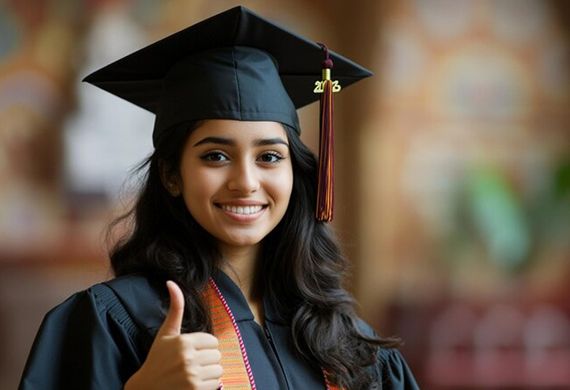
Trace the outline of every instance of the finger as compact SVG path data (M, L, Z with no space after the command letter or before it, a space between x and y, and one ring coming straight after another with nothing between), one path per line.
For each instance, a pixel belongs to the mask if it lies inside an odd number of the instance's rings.
M223 373L223 369L221 365L217 364L213 365L201 366L200 375L201 379L205 381L208 380L219 380L221 377Z
M203 349L201 350L197 350L194 355L195 359L194 361L199 364L202 365L218 364L221 360L221 352L217 349Z
M218 339L214 336L208 333L202 332L196 332L183 335L183 337L186 342L190 346L197 350L208 349L217 349L219 345Z
M184 311L184 297L182 291L176 283L172 281L167 281L167 287L170 298L170 303L168 312L162 325L158 332L157 336L176 336L181 334L181 329Z

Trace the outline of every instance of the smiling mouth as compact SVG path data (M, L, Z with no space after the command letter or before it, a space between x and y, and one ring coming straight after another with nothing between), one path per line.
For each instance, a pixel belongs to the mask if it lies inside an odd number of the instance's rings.
M263 209L268 205L260 205L240 206L226 205L216 204L216 206L227 212L240 215L250 215L259 213Z

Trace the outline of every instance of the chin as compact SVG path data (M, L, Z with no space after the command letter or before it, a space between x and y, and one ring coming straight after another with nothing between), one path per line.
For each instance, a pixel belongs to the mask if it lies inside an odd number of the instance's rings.
M227 246L236 247L249 247L258 245L262 240L263 239L228 239L226 240L222 240L223 244Z

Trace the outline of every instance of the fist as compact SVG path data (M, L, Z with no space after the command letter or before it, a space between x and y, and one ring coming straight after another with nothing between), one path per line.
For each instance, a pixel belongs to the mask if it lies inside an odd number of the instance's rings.
M222 368L220 362L221 354L218 348L218 339L211 334L200 332L182 334L181 329L184 310L184 297L182 292L175 282L168 281L167 286L170 298L170 304L168 313L152 345L146 360L138 371L125 384L125 390L150 389L159 389L214 390L219 388L222 374Z

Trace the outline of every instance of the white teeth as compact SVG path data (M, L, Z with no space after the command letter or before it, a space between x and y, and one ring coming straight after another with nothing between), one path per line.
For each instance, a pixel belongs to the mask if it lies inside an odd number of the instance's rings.
M257 213L262 210L262 206L260 205L248 206L239 206L221 205L222 209L233 213L236 214L248 215Z

